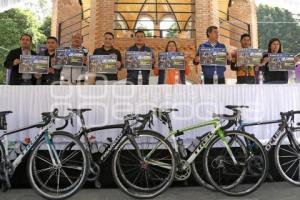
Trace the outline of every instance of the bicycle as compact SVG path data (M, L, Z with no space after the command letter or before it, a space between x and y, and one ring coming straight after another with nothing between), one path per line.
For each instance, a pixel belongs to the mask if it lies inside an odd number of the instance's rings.
M225 131L226 128L232 124L222 125L222 120L233 120L239 117L238 115L227 116L225 115L215 115L214 119L176 130L173 130L171 120L169 114L173 111L177 111L177 109L173 109L161 110L156 108L155 111L157 117L165 124L167 124L170 131L164 139L166 142L171 138L174 142L174 149L176 157L177 167L177 178L183 180L187 179L190 175L192 173L197 182L210 189L214 188L205 181L200 175L203 169L201 166L204 166L204 170L210 182L214 174L208 169L212 168L221 171L226 172L225 180L230 182L222 182L222 189L216 188L220 191L228 195L236 196L240 196L248 194L256 190L261 184L265 180L268 169L268 157L262 145L256 138L245 132L235 130L233 131ZM197 138L199 141L189 155L182 153L177 145L176 138L184 134L184 132L211 125L214 127L213 130ZM261 174L256 177L255 184L249 188L238 191L234 191L235 188L245 181L249 166L251 162L257 156L261 156L262 160L261 167L262 167ZM255 145L257 149L248 149L246 144L250 142ZM155 151L161 144L157 144L153 149ZM196 160L201 160L201 165L197 164ZM151 150L147 156L151 156L152 152ZM201 153L203 153L203 159L200 157ZM199 172L198 170L199 165L201 169Z
M71 113L68 115L76 115L80 120L81 126L79 131L75 135L76 138L84 141L86 150L91 163L91 176L88 180L93 181L98 179L100 171L100 165L105 162L113 152L112 163L112 168L113 178L115 182L122 191L131 196L137 198L152 198L159 195L169 187L173 180L176 168L176 161L174 155L173 149L169 141L164 141L164 139L159 133L149 130L143 130L145 125L143 115L137 115L131 114L124 117L124 124L119 124L95 127L90 128L86 127L83 115L84 112L91 111L91 109L68 109ZM121 129L121 133L104 149L97 160L93 154L92 150L92 146L88 138L89 134L98 131L108 130L109 129ZM164 150L163 152L159 150L150 156L146 157L144 156L148 154L150 147L154 143L161 143ZM138 123L142 123L140 126L133 128L132 127ZM72 143L70 143L68 147L72 148ZM129 123L133 121L133 125ZM167 168L163 166L168 166Z
M241 116L237 121L231 123L236 125L235 129L244 131L246 127L261 125L274 124L279 124L278 128L270 139L265 146L265 149L268 153L273 147L275 145L274 153L275 163L277 169L281 176L288 182L295 185L300 186L300 168L299 170L300 162L300 131L300 123L296 123L298 127L293 127L294 120L294 116L300 113L300 111L291 111L284 113L280 113L281 119L268 121L251 122L244 122ZM233 112L242 112L238 110Z
M57 116L58 110L56 109L51 113L42 113L42 122L37 123L18 129L10 131L7 131L7 123L6 116L13 112L9 111L0 112L0 128L4 133L0 138L0 180L2 191L5 192L11 187L10 179L14 173L15 170L23 160L25 156L29 155L27 163L27 174L31 185L35 192L46 199L56 200L65 199L73 195L78 192L85 182L88 173L89 165L89 161L84 148L80 141L79 141L71 134L60 130L66 127L69 119ZM36 128L42 129L35 137L13 161L10 160L8 149L8 136L20 132L31 129ZM61 151L60 149L64 149L64 144L71 142L74 143L74 148L72 152ZM55 130L55 119L59 118L65 120L65 125Z

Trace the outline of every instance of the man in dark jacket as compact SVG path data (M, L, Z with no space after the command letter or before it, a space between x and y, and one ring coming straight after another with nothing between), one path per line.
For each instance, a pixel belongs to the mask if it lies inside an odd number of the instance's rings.
M9 85L31 85L36 84L37 80L41 78L41 75L22 74L20 73L19 72L20 56L23 55L36 55L36 53L35 52L31 50L32 38L29 34L23 34L20 38L20 45L21 47L10 51L4 63L5 68L12 70L11 71L9 79Z

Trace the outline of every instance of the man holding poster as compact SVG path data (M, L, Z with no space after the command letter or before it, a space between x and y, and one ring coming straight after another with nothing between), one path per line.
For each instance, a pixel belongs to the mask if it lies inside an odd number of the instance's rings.
M219 32L217 27L215 26L211 26L209 27L208 27L206 32L208 39L208 41L200 45L197 52L196 56L194 60L194 64L197 65L201 62L200 57L200 49L206 48L207 49L225 49L226 52L226 46L218 41L219 37ZM208 65L202 65L202 70L204 77L204 83L207 84L212 84L217 82L219 84L225 84L225 78L224 73L226 70L226 66L224 65L214 65L216 66ZM227 59L230 60L229 56L227 54Z
M88 50L82 46L83 42L83 36L79 33L74 33L72 36L72 42L70 47L66 49L67 64L63 66L63 68L61 72L61 80L73 84L83 84L85 80L85 78L84 74L87 70L86 67Z
M153 52L153 50L145 45L145 35L144 31L140 30L137 30L135 34L135 44L126 51L139 52L150 52L152 53L152 57L154 57ZM145 85L149 85L150 70L127 70L127 80L126 84L129 85L133 84L134 85L138 85L138 79L139 71L141 71L142 75L142 84ZM154 63L154 59L152 59L153 61ZM153 62L152 65L154 64Z
M113 46L114 40L114 34L110 32L106 32L104 35L104 43L102 47L100 48L95 49L93 55L116 55L117 57L117 59L115 73L102 73L100 76L92 73L89 74L89 84L95 84L96 80L103 81L107 81L107 83L114 81L118 81L117 73L119 69L120 70L121 70L122 64L122 58L121 54L119 50L114 48Z
M234 50L232 53L231 70L236 71L237 75L237 84L255 84L255 66L237 66L238 54L237 50ZM248 34L242 34L240 42L241 42L241 46L243 49L250 48L251 48L251 36Z

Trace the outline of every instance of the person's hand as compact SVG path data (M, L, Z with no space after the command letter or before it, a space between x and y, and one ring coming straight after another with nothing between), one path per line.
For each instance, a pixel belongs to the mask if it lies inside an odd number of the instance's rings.
M13 62L14 67L15 66L20 64L20 62L21 64L20 59L15 59Z
M116 64L117 70L121 70L122 64L120 61L117 61Z
M232 57L231 60L232 63L236 63L237 61L238 60L234 57Z
M270 60L270 58L269 57L265 57L263 60L262 65L266 65Z
M38 73L33 76L37 79L41 79L42 76L43 75Z
M158 76L159 74L159 69L156 65L153 70L155 76Z
M51 67L48 69L48 73L50 74L54 74L55 73L55 69Z
M53 58L51 58L50 62L52 67L53 66L56 64L56 60L54 56Z
M227 60L231 62L232 60L232 58L230 54L227 54L226 59L227 57Z
M87 65L87 60L88 62L87 56L84 56L83 59L83 64L86 65Z
M196 63L200 63L200 56L196 56L194 60Z

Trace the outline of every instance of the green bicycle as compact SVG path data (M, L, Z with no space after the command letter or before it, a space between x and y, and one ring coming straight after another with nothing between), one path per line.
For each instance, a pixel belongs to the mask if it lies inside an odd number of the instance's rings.
M268 169L268 157L261 143L254 137L246 132L238 131L223 131L226 129L222 125L222 121L230 121L239 117L234 115L217 115L214 119L173 131L171 120L169 114L177 109L169 109L163 110L155 108L155 112L151 111L147 114L150 122L154 114L158 117L161 122L168 125L170 132L163 140L170 141L173 145L175 153L177 171L174 179L182 179L186 178L192 174L197 182L211 189L215 188L207 183L203 177L203 172L208 173L205 177L215 177L222 186L222 192L228 195L236 196L240 196L248 194L256 190L265 179ZM199 142L195 146L194 150L186 155L178 143L180 140L179 136L183 135L188 131L208 126L213 126L212 130L202 136L197 138ZM156 160L150 160L154 153L161 152L163 155L162 143L159 141L150 145L148 140L148 144L152 148L144 157L147 161L149 165L156 166L166 169L170 169L173 167L163 162ZM128 166L123 166L119 164L119 172L124 182L134 188L135 186L129 180L132 175L124 173L128 170ZM259 160L260 170L256 173L251 172L256 168L252 162L257 162ZM248 148L251 143L251 149Z

